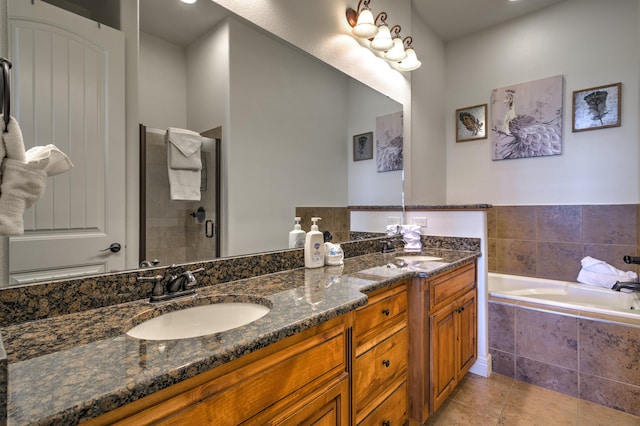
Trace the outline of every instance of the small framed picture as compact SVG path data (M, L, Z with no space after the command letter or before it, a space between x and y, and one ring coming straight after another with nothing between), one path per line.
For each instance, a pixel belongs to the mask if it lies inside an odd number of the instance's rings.
M575 91L573 93L573 132L593 130L621 126L621 83L616 83L608 85Z
M358 161L372 159L373 157L373 132L365 133L353 136L353 161Z
M487 104L483 104L465 108L457 109L455 114L456 130L456 142L464 142L483 139L487 138L486 124L487 114Z

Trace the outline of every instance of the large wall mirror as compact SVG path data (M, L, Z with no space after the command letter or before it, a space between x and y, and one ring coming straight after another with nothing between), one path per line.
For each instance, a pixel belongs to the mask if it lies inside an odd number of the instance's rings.
M347 239L343 213L349 205L400 205L402 201L402 171L377 172L376 159L353 161L354 135L373 133L375 149L377 119L402 114L402 105L355 80L210 1L187 5L175 0L140 0L139 120L150 133L157 135L152 153L147 140L147 188L159 188L165 176L159 161L163 155L162 134L169 126L202 132L221 140L220 158L221 206L214 206L208 197L213 191L203 191L201 201L172 201L164 194L146 203L147 241L152 240L165 251L147 252L148 261L156 258L163 264L201 260L213 257L204 249L189 259L187 247L207 245L207 219L219 223L220 256L230 256L286 249L294 215L314 211L323 216L322 227L334 234L334 242ZM73 262L56 266L44 261L53 248L51 240L59 243L64 234L75 233L78 240L124 224L106 225L105 203L100 197L92 202L98 212L84 221L84 231L71 220L46 225L54 233L38 262L18 262L31 250L32 236L42 234L36 214L25 222L26 235L10 243L13 284L137 267L121 263L106 266L106 261L120 255L109 250L113 237L103 237L92 250L97 253L86 266ZM70 156L77 167L62 180L48 183L49 210L57 211L55 197L76 178L86 179L98 171L108 182L91 183L106 193L113 174L86 164L74 157ZM10 54L17 51L12 36L16 34L32 34L34 42L27 47L36 52L43 29L25 26L9 28ZM51 38L54 45L76 46L80 24L74 19L67 23L71 42L62 42L57 33ZM19 119L30 127L33 97L20 98ZM106 86L110 100L122 101L124 90ZM37 65L18 61L15 65L16 76ZM207 162L210 171L209 187L213 187L214 159ZM87 64L94 55L86 49L82 52L83 64ZM200 223L194 213L204 206L205 221ZM27 6L16 13L25 15L24 20L32 19ZM71 62L77 59L72 48L64 47ZM123 107L116 105L109 115L118 117ZM8 0L10 19L14 0ZM60 52L48 53L48 58L59 57ZM52 114L56 114L56 102L51 102ZM109 84L118 83L116 78L109 76ZM28 79L15 77L19 84ZM220 209L220 217L215 217L216 207ZM128 184L122 181L119 191ZM19 86L17 92L28 90ZM73 190L67 198L73 200Z

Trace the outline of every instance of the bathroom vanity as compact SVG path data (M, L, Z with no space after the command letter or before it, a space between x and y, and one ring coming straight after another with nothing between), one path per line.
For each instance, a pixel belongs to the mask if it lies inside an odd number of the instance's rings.
M213 335L166 341L139 340L125 334L140 315L147 317L159 306L140 300L6 326L1 329L8 356L8 424L75 424L85 420L92 424L147 424L215 423L220 424L295 424L320 421L332 424L398 424L414 418L415 397L443 400L449 394L440 388L452 389L475 358L475 310L475 264L479 251L428 249L423 254L440 257L442 261L411 264L396 261L397 254L371 253L346 259L344 266L308 270L301 268L198 288L198 297L172 302L189 306L199 299L211 304L228 297L267 299L272 310L262 318L241 327ZM450 356L455 354L457 362L450 380ZM435 383L433 371L443 372Z

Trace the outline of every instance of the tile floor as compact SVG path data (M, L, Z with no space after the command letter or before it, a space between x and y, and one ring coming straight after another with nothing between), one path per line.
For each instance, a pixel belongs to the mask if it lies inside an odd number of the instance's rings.
M479 426L491 425L502 426L550 426L563 425L586 426L640 426L640 418L615 410L494 373L489 379L469 373L444 404L427 422L425 426L437 425L442 426L466 425Z

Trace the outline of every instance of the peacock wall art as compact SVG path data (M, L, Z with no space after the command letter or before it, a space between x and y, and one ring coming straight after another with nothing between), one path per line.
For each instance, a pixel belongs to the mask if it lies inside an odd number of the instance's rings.
M492 140L492 156L493 160L515 159L559 155L562 153L563 76L559 75L547 78L493 90L491 96L492 124L491 128Z

